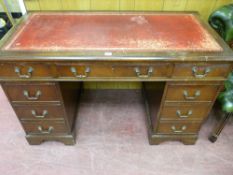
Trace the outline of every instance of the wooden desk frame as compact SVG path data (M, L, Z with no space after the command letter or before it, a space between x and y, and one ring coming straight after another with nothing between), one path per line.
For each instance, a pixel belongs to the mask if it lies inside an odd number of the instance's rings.
M78 90L81 89L81 82L90 81L109 81L144 82L143 94L146 100L146 104L148 113L148 127L149 139L151 144L158 144L163 141L167 141L172 140L181 141L185 144L194 144L197 139L198 132L203 122L207 117L226 78L228 73L232 71L233 55L231 50L223 40L206 24L202 21L197 13L193 12L155 12L151 13L135 12L119 12L119 14L161 14L166 14L189 13L194 14L204 28L211 34L223 49L223 52L153 52L139 53L131 52L123 53L112 52L110 56L106 56L103 51L95 51L89 52L83 51L75 52L71 51L63 52L51 52L1 51L0 62L0 80L4 90L26 132L26 138L30 144L40 144L42 141L53 140L61 141L68 145L75 143L74 126L78 96ZM24 16L20 22L9 31L0 43L0 49L11 38L22 22L26 21L29 16ZM39 108L44 105L50 105L52 111L54 106L59 106L62 111L63 115L55 117L47 115L46 110ZM162 91L162 96L157 94L153 87L155 82L165 82L165 87ZM31 76L30 67L38 68L37 76ZM87 77L89 68L97 69L93 76ZM150 75L154 68L159 69L159 74L152 76ZM118 72L114 72L116 67L120 67L122 72L127 73L123 75ZM53 97L41 97L52 92L55 93ZM68 74L66 66L73 67ZM110 14L114 12L90 12L93 13L103 13ZM103 70L106 74L102 75L97 68ZM79 82L74 86L70 82ZM44 121L45 115L50 116ZM80 66L81 72L76 72ZM195 106L192 109L188 110L190 106ZM79 13L91 13L89 12L76 12ZM127 70L133 70L128 74ZM194 111L200 108L199 112ZM194 69L199 69L201 66L201 71ZM155 99L160 99L157 103ZM55 126L50 126L52 122ZM38 109L36 112L33 107ZM180 108L185 109L182 112ZM108 72L110 70L115 73ZM45 90L40 90L40 87Z

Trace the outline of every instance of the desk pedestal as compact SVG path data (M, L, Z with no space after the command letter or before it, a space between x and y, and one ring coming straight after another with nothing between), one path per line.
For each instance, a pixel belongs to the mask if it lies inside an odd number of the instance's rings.
M26 133L26 138L30 145L35 145L40 144L44 141L58 141L62 142L67 145L71 145L75 144L75 127L74 125L76 116L76 112L78 100L80 89L80 83L69 83L41 82L18 82L14 83L2 83L3 88L10 102L22 125Z
M216 82L211 82L207 83L201 82L167 82L164 89L154 89L154 86L149 83L144 83L144 95L146 103L147 112L148 120L148 128L149 140L150 144L158 144L164 141L180 141L188 145L195 144L201 125L205 121L222 86L222 83Z

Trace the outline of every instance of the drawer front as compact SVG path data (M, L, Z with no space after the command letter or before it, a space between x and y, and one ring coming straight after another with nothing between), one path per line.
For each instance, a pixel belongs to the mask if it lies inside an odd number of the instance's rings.
M173 73L173 78L192 78L196 79L215 78L226 78L230 70L230 65L228 64L175 64L174 70Z
M200 103L197 105L198 104L180 105L164 105L160 114L161 118L159 119L164 120L203 120L208 115L211 105L211 103L206 103L200 104Z
M104 64L100 65L98 64L92 65L94 64L57 64L58 77L61 78L68 78L81 79L90 78L107 77L111 77L113 72L112 73L112 69L111 65L107 64L106 65Z
M198 132L200 128L201 124L200 123L190 122L184 122L178 121L180 122L160 122L158 128L157 132L163 134L193 134Z
M23 105L25 106L19 105L15 105L14 108L15 111L20 120L55 120L61 119L59 120L64 120L65 112L64 114L63 107L59 104L57 105L29 105L31 106Z
M64 122L58 121L54 122L50 121L42 121L40 122L22 122L22 124L26 133L29 134L35 134L50 135L60 133L68 133L69 131L67 127Z
M53 77L53 74L52 69L50 64L42 63L44 64L36 63L2 63L4 64L0 64L0 78L14 78L25 79L44 78Z
M9 99L13 102L21 101L26 102L36 102L47 101L58 102L60 99L58 87L54 84L53 83L49 84L16 84L12 83L11 85L10 83L3 86L8 95Z
M144 79L157 77L160 78L167 78L171 76L172 70L172 65L168 63L156 63L158 64L144 65L115 65L114 68L114 76L117 77L124 77L137 78Z
M203 101L210 102L214 100L218 92L219 88L219 86L217 85L195 85L168 85L168 87L165 101L190 101L188 102L197 101Z

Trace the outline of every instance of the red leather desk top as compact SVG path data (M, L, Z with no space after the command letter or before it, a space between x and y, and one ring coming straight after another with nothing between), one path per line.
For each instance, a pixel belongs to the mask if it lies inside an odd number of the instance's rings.
M150 51L154 52L169 51L221 51L222 49L207 31L201 25L194 15L188 14L136 14L93 14L89 13L85 14L79 13L34 13L28 18L26 22L21 24L21 25L12 38L4 48L4 50L27 51L69 51L86 50L109 51L136 51L145 52Z

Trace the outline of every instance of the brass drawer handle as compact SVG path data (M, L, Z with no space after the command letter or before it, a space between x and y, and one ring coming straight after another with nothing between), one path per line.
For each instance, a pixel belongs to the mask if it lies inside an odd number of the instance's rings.
M135 67L135 69L134 69L137 76L137 77L142 78L149 78L152 74L154 70L153 67L149 67L146 75L142 75L139 67Z
M88 77L88 75L90 71L90 67L86 67L85 72L85 74L84 75L80 75L77 73L77 69L75 67L71 67L70 70L76 78L84 78Z
M176 113L178 117L183 118L187 118L192 115L192 110L189 110L186 115L181 114L181 111L179 110L177 110Z
M35 96L30 96L28 91L26 89L25 91L24 89L23 94L28 100L38 100L39 98L42 94L42 93L39 89L35 94Z
M202 78L206 77L211 70L211 68L210 67L206 67L203 71L204 72L201 72L199 71L197 66L194 66L192 69L193 75L197 78Z
M176 126L172 125L174 126L171 126L172 131L175 133L180 133L184 132L187 128L186 125L183 125L179 131L178 129L177 131Z
M38 131L42 134L51 134L54 129L52 126L48 126L50 127L46 130L44 130L42 126L38 126Z
M30 66L27 70L27 74L21 74L21 71L19 67L15 67L15 73L17 73L17 75L21 78L27 78L25 79L31 78L33 70L32 66L31 68Z
M194 94L194 96L189 96L189 94L187 90L184 90L183 93L185 99L188 100L194 100L198 97L199 97L201 93L200 90L197 90Z
M48 111L47 110L43 110L42 115L37 115L36 111L34 110L32 110L31 113L35 118L45 118L46 116L47 114L48 116Z

